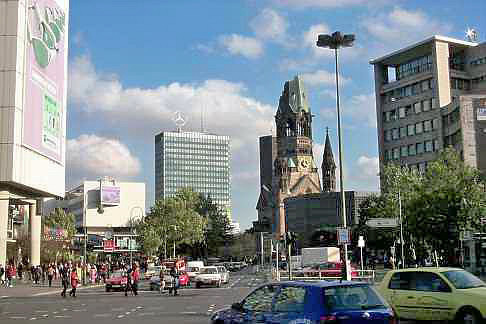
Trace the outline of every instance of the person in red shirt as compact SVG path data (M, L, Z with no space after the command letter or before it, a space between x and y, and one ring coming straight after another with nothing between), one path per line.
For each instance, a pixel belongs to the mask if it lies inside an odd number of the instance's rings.
M135 264L134 263L133 270L131 273L132 285L132 290L134 295L137 296L138 294L138 282L140 279L140 274L138 266Z
M73 267L71 273L70 280L71 278L71 285L72 289L69 294L70 296L75 297L76 297L76 290L78 283L78 278L76 270L77 269Z

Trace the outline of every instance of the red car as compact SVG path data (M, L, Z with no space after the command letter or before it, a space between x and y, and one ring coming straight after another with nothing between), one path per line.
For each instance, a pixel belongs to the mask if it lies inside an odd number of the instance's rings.
M187 286L189 283L189 278L186 272L182 271L180 272L179 273L179 284L182 286Z
M127 274L126 272L121 270L117 270L112 273L110 277L106 280L105 287L106 292L117 289L118 290L125 290L125 289L127 285Z
M343 262L328 262L314 265L312 267L304 268L302 272L303 272L304 276L309 277L317 277L322 276L320 277L340 278L342 273L342 268ZM359 276L356 268L351 265L351 277L353 278Z

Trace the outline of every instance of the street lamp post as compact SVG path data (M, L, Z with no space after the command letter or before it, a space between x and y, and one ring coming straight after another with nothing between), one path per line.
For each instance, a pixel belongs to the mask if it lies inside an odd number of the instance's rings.
M135 206L131 208L130 213L130 231L129 242L130 260L130 266L134 265L133 264L133 249L132 244L133 236L133 211L136 210L140 210L141 212L141 216L143 219L143 210L142 208L138 206Z
M338 30L331 35L318 35L318 39L316 43L317 47L321 47L333 49L335 54L335 67L336 89L337 120L338 126L339 161L340 181L341 210L343 226L346 230L347 226L345 203L345 194L344 192L342 159L343 152L341 128L340 107L339 84L338 59L338 49L342 47L352 47L355 37L353 34L342 35ZM346 280L350 280L350 273L348 270L348 260L347 243L344 243L344 252L345 264L344 262Z

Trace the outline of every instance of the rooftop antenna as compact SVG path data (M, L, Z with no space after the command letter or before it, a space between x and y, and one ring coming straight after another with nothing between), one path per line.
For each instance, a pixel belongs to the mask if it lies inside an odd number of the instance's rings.
M478 40L478 33L475 29L471 28L468 27L466 33L466 37L469 42L477 42Z
M186 124L186 120L183 117L181 112L179 111L178 111L174 113L173 123L174 122L177 128L177 131L180 132L182 131L182 127Z

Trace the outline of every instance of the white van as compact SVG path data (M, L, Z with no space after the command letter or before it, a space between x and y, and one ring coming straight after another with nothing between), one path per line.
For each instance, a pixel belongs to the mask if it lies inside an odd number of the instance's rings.
M200 269L204 267L204 262L202 261L188 261L186 267L186 272L189 278L189 282L194 282L194 280L199 273Z

